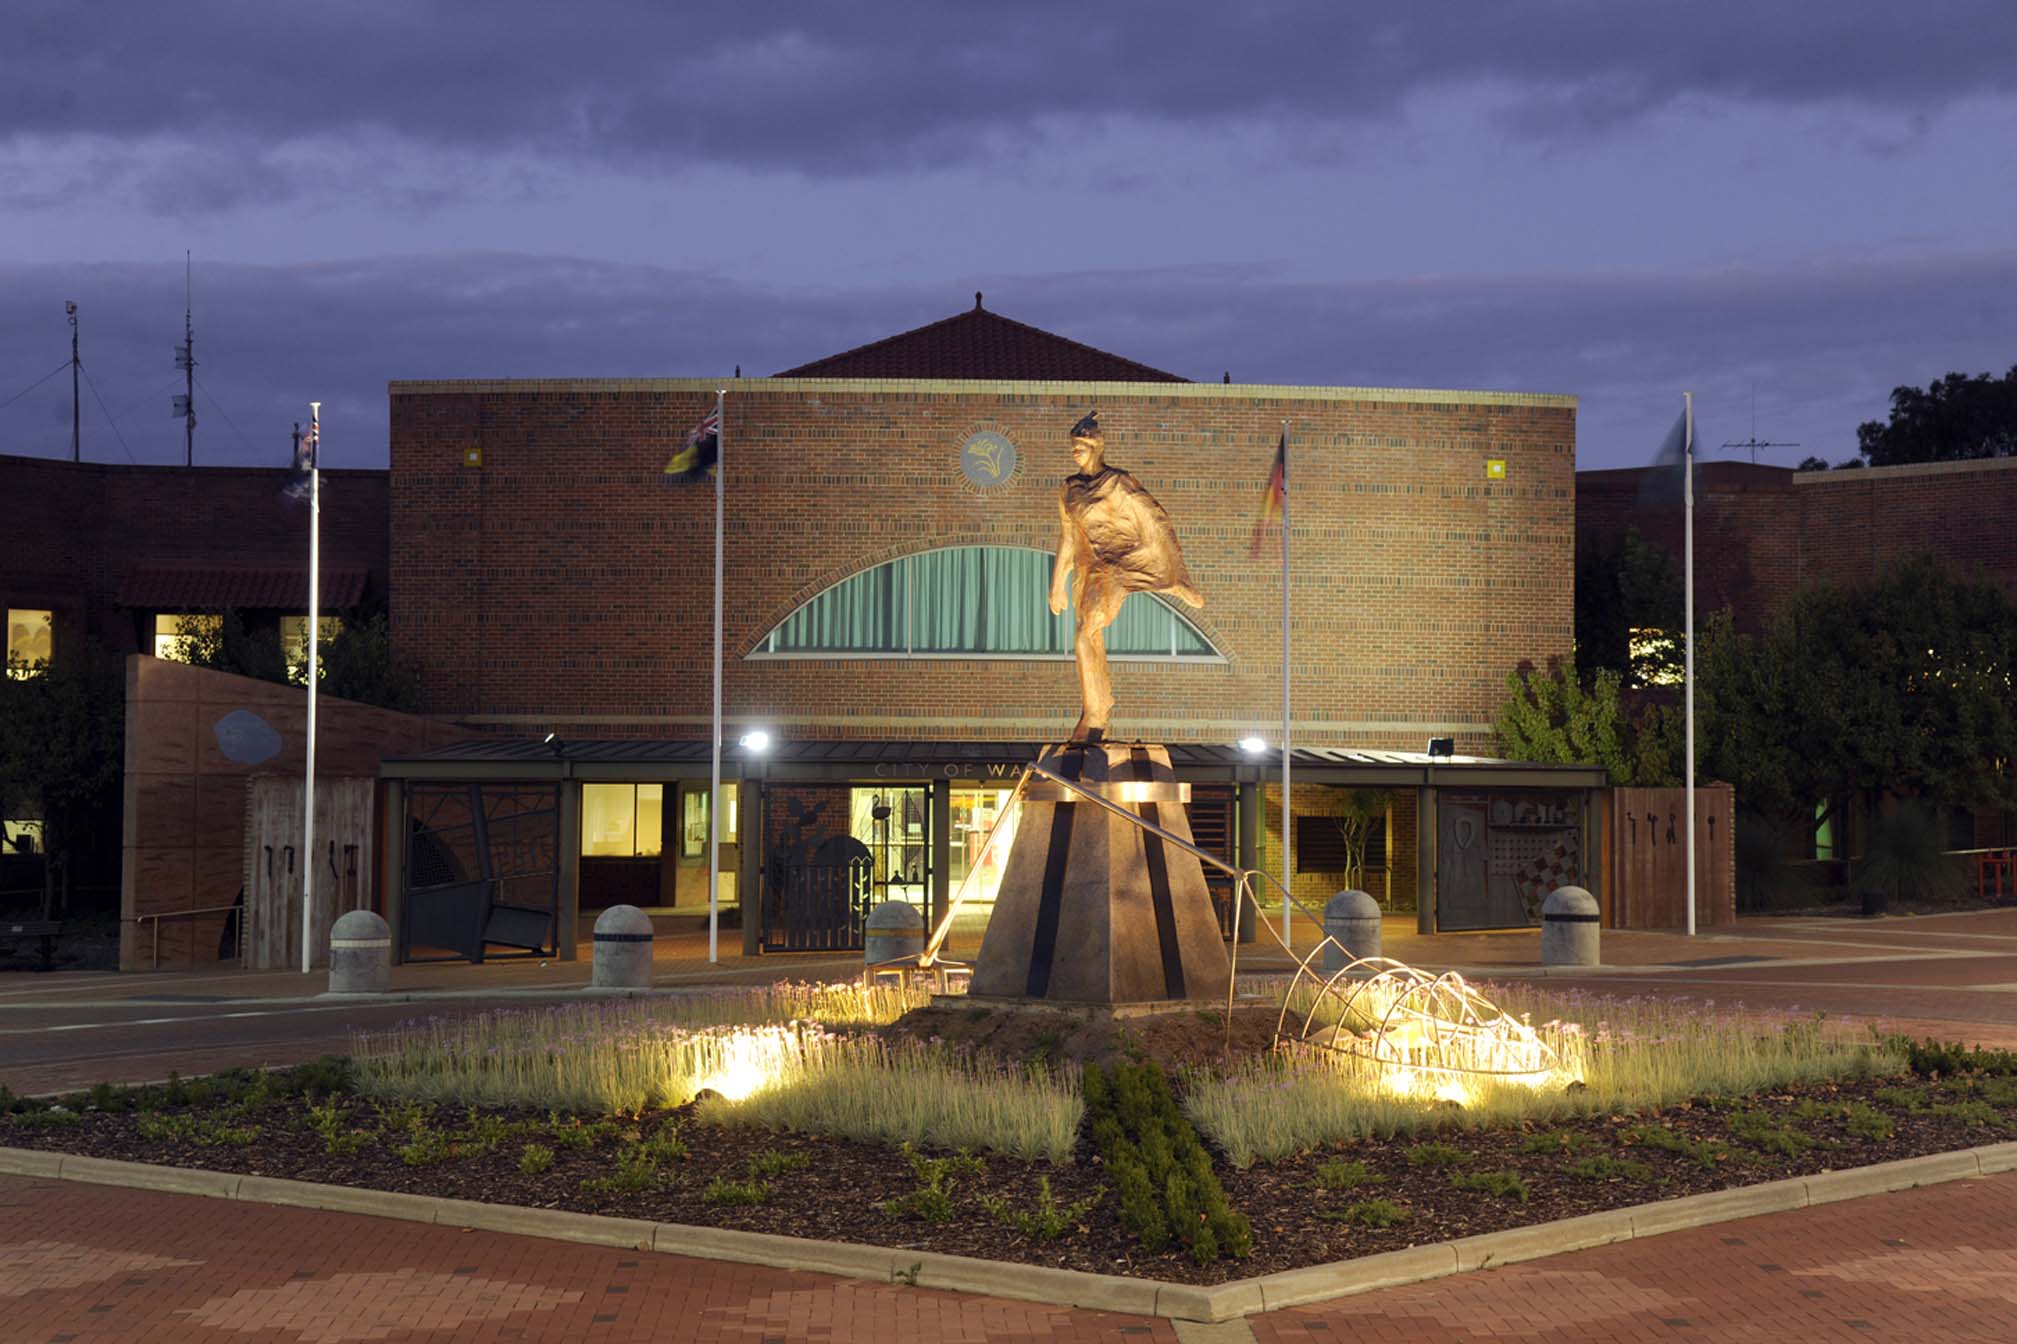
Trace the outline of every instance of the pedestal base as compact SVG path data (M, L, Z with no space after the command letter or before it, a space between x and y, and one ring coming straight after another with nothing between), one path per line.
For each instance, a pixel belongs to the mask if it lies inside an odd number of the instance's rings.
M978 999L1044 1000L1152 1011L1157 1003L1225 1002L1231 970L1199 860L1091 801L1067 801L1071 796L1040 780L1025 802L973 975L970 992ZM1047 747L1039 760L1053 772L1119 800L1126 782L1149 782L1163 787L1132 790L1161 800L1128 803L1129 811L1187 841L1192 837L1165 747L1100 743Z

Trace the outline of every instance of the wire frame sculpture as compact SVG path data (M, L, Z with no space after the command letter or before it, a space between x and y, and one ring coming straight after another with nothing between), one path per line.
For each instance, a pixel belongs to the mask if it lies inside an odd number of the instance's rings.
M1328 937L1300 965L1283 996L1276 1032L1277 1043L1320 1049L1371 1064L1395 1091L1446 1095L1485 1081L1540 1086L1566 1074L1555 1051L1525 1022L1504 1011L1453 970L1435 975L1386 957L1356 959L1325 975L1310 967L1324 945L1339 946ZM1306 979L1312 996L1299 1033L1289 1026L1290 1009Z

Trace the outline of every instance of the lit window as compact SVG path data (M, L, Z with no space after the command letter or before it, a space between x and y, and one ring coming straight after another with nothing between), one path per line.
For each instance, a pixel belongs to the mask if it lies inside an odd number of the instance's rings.
M650 857L660 854L662 846L663 784L609 784L587 783L582 786L582 855L592 857Z
M308 657L307 640L308 618L304 615L285 615L280 618L280 634L291 680L305 684L305 669ZM324 651L342 629L340 617L324 616L318 619L318 643Z
M0 821L0 853L27 855L45 852L43 837L44 824L40 819L27 818Z
M965 656L1068 659L1073 656L1073 614L1051 615L1047 602L1054 558L1049 552L1017 547L975 546L933 550L881 564L847 578L807 602L766 636L753 657L838 655L858 657ZM1109 654L1117 658L1223 659L1190 622L1158 596L1138 592L1129 597L1105 635Z
M7 612L7 634L6 661L9 674L17 678L30 677L49 664L53 647L53 612L46 610L9 608Z
M1684 637L1658 628L1634 628L1629 631L1628 653L1635 681L1641 685L1681 685L1684 680Z
M708 789L705 785L689 788L682 793L681 840L681 856L689 861L706 857L708 841ZM722 787L724 798L724 828L720 838L722 845L738 844L738 815L739 789L737 783L723 782Z
M222 614L160 614L155 617L153 653L156 658L179 661L189 661L186 640L193 642L214 642L220 637L222 629Z

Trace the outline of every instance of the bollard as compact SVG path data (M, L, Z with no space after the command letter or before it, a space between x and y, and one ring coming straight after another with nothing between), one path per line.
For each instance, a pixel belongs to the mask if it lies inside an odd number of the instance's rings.
M1543 903L1541 948L1543 965L1599 965L1600 937L1599 903L1592 894L1580 887L1564 886L1551 893Z
M653 969L652 947L654 931L650 918L634 905L619 904L603 911L594 924L591 986L597 988L649 988Z
M865 919L865 965L870 967L906 956L914 958L921 954L924 944L924 920L917 908L907 901L892 900L873 906Z
M368 910L353 910L339 917L332 927L330 937L328 992L335 994L383 994L388 990L391 959L391 938L388 924L380 915Z
M1382 956L1382 911L1377 901L1363 890L1349 889L1335 894L1324 907L1324 930L1338 945L1327 944L1324 949L1323 962L1326 974L1333 974L1354 960Z

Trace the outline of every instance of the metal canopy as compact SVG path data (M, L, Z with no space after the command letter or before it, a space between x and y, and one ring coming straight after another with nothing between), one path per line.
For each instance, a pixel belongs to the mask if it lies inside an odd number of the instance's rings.
M416 755L387 758L379 767L382 777L397 779L593 779L642 781L707 778L711 752L706 740L660 739L539 739L495 738L461 742ZM911 742L871 739L783 740L757 757L737 745L723 748L724 770L746 776L757 764L771 780L906 779L996 777L1002 765L1018 767L1036 760L1044 742ZM1293 750L1294 779L1315 783L1378 786L1601 788L1609 782L1602 766L1542 764L1481 757L1430 757L1426 753L1316 747ZM1167 743L1172 766L1189 780L1264 781L1279 777L1280 755L1249 756L1230 745Z

